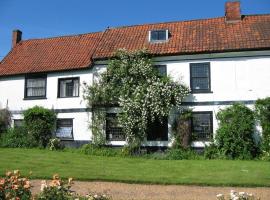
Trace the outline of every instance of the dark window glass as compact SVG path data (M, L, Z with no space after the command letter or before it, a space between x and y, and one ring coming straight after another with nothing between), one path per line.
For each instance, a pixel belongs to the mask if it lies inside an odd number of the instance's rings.
M168 39L167 36L167 30L152 30L150 36L150 41L163 41Z
M190 80L191 88L192 92L209 92L210 90L210 63L194 63L190 64L190 72L191 82Z
M110 141L124 141L125 139L123 132L123 128L120 125L118 121L118 118L116 113L107 113L106 116L106 139Z
M209 141L212 137L212 116L212 112L200 112L196 113L196 112L192 114L192 128L193 140L200 141Z
M73 139L73 119L59 119L57 120L56 131L56 137L63 139Z
M14 119L14 128L22 127L23 124L23 120L21 119Z
M165 76L167 76L167 70L166 65L155 65L156 68L160 75Z
M157 119L153 122L148 125L147 136L147 140L150 141L168 141L168 119L166 118L164 118L161 123L160 120Z
M46 76L35 76L31 77L26 77L25 82L25 98L33 98L38 97L36 98L42 97L46 97Z
M66 97L78 97L79 95L79 78L68 78L66 79L59 79L58 98L59 97L61 98Z

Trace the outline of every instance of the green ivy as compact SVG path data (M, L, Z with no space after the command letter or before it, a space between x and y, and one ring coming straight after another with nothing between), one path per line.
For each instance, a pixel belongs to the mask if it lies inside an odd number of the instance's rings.
M118 115L121 126L122 124L128 144L134 146L140 146L141 142L145 139L147 127L148 124L156 119L162 120L165 117L167 117L174 106L180 106L183 98L189 94L189 89L180 82L175 82L169 77L162 76L154 68L150 57L146 50L142 50L133 52L129 52L125 50L120 50L116 52L114 59L110 60L106 71L101 74L99 81L85 87L84 96L88 103L88 106L95 110L95 107L120 106L122 112Z

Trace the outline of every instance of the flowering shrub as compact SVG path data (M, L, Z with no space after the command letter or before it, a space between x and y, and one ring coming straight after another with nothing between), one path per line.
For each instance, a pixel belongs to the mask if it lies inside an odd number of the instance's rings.
M116 54L114 59L109 62L106 72L102 73L99 81L86 87L84 93L84 97L88 102L88 106L92 108L95 113L95 107L117 106L121 106L121 113L119 113L119 121L123 128L128 144L133 147L132 150L141 145L141 142L145 139L147 127L149 123L154 121L157 119L162 120L163 118L168 116L173 107L180 106L183 98L189 93L189 89L180 82L174 82L171 78L162 76L153 67L149 54L144 50L133 52L128 52L125 50L119 50ZM103 128L102 122L95 127Z
M6 172L6 176L2 178L0 176L0 199L3 200L30 200L32 196L31 193L30 189L31 187L29 179L24 177L21 177L19 170L14 170L14 172L9 172L11 171Z
M76 192L71 190L71 186L73 185L73 179L69 177L68 181L62 181L58 174L54 174L56 175L53 175L53 179L47 183L44 179L41 183L41 193L37 195L34 199L37 200L108 200L111 198L110 197L104 194L89 194L85 196L81 196L75 193Z
M230 195L230 196L229 200L259 200L259 198L256 198L253 194L244 192L239 192L239 193L233 190L231 190ZM220 200L224 200L226 199L224 195L223 194L220 194L216 195L217 199Z

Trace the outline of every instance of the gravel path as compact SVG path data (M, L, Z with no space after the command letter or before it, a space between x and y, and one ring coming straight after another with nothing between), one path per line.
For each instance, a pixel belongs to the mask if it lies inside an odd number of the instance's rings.
M270 200L270 188L264 187L251 188L231 187L212 187L192 186L170 185L155 185L133 184L120 183L104 182L86 182L76 181L72 188L74 190L78 193L84 195L90 192L105 193L111 196L115 200L216 200L216 195L220 193L229 194L232 189L239 192L244 191L249 193L253 193L256 197L260 197L260 200ZM40 188L40 180L33 180L31 182L34 187L32 188L33 193L39 192Z

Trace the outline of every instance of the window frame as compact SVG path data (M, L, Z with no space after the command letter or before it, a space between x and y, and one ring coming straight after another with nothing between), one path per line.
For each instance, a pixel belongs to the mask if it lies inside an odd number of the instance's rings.
M47 95L47 74L32 74L28 75L25 75L24 91L24 100L31 100L46 99ZM27 80L29 79L45 79L45 94L42 96L27 96Z
M211 111L194 111L196 112L192 112L191 125L191 131L192 135L194 132L194 128L193 115L196 114L210 114L210 133L211 135L209 139L199 140L194 140L197 141L210 142L213 138L214 133L213 132L213 112Z
M109 128L108 125L108 121L107 117L110 117L107 115L115 115L113 116L117 118L117 113L106 113L105 124L105 131L106 141L112 142L117 141L126 141L126 138L125 138L123 133L123 139L119 140L118 138L118 140L113 138L114 137L110 138L110 133L108 133ZM123 132L123 128L118 126L117 128L122 128L122 132ZM119 122L118 123L119 125Z
M212 93L211 88L211 73L210 62L202 62L198 63L190 63L190 85L191 93ZM207 64L208 72L208 79L209 85L208 89L193 89L193 78L207 78L205 77L192 77L192 68L193 66L197 66L201 64L203 64L203 65Z
M65 78L58 78L58 85L57 98L73 98L80 97L80 77L67 77ZM78 95L76 96L72 96L60 97L60 83L61 81L65 81L66 80L72 80L72 84L74 80L78 80Z
M63 141L73 141L74 139L74 133L73 135L74 129L74 124L73 122L74 118L57 118L56 122L55 137ZM56 123L61 120L71 120L71 128L72 126L71 136L70 138L64 137L58 137L57 134L58 124Z
M169 40L169 30L167 29L153 29L155 30L150 30L148 34L148 39L150 43L154 43L165 42ZM160 32L161 31L165 31L166 33L166 39L164 40L153 40L151 36L152 36L152 32Z

